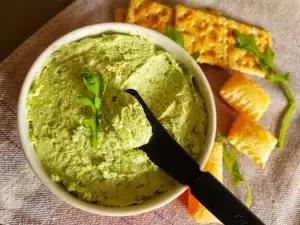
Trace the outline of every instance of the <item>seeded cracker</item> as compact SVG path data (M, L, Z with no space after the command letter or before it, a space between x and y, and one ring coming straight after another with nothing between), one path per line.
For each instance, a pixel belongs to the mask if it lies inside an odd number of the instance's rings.
M259 167L264 168L267 161L272 151L275 147L277 143L277 139L273 136L267 131L259 124L255 121L251 120L239 115L233 123L231 127L228 135L228 139L229 143L235 147L239 151L247 156L253 160Z
M130 3L126 20L127 23L136 24L153 29L159 32L163 33L165 30L167 24L168 24L172 25L173 21L173 9L169 7L159 3L150 1L148 0L131 0Z
M265 73L260 69L257 58L244 50L238 49L235 47L236 41L234 35L234 30L238 30L241 34L254 36L255 38L258 49L263 52L268 48L266 47L271 47L271 36L270 32L263 30L250 26L238 23L232 20L228 19L227 28L227 42L228 64L229 68L235 70L246 73L263 77L265 76Z
M183 34L185 43L185 48L190 54L198 51L200 55L197 61L200 63L206 63L212 65L217 65L221 67L227 68L226 41L226 19L223 17L215 15L206 11L196 10L180 5L175 5L175 17L174 21L175 29Z
M127 10L125 9L117 8L115 9L114 10L114 21L117 22L124 23L126 19L127 14Z
M220 90L220 94L224 101L241 114L253 120L258 120L261 116L267 109L271 101L269 96L262 88L252 81L248 79L245 75L239 72L234 72L226 81Z

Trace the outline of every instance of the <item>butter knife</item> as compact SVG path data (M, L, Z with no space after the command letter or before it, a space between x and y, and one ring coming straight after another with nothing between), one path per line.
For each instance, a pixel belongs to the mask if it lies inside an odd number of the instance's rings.
M227 189L224 185L208 172L201 171L197 162L191 158L189 154L183 149L165 129L151 111L137 91L130 89L126 91L137 99L143 108L144 112L152 127L152 132L153 134L148 144L140 147L148 156L151 161L180 183L189 186L192 194L206 208L225 225L264 225L264 223L248 208Z

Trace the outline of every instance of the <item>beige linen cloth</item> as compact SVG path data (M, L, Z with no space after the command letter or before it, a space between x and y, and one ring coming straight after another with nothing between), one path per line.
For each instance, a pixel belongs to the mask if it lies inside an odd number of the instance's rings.
M23 154L20 144L17 129L17 104L20 88L24 78L34 60L47 46L61 36L74 29L91 24L113 21L112 10L116 7L127 7L129 1L97 0L77 0L48 23L25 42L0 64L0 224L128 224L159 224L197 224L187 216L186 207L181 201L176 200L164 207L154 211L137 216L116 218L95 215L84 212L61 201L48 190L38 179L31 170ZM260 169L244 157L240 155L242 170L249 182L253 192L253 203L251 208L267 225L300 225L300 115L299 111L294 114L288 133L284 150L274 150L265 169ZM276 55L276 63L282 71L290 71L292 77L291 86L299 106L300 90L300 0L294 0L196 0L194 1L168 1L172 5L180 2L193 7L207 7L221 11L224 15L240 21L265 28L271 31L273 36L273 44ZM207 66L202 66L214 90L218 109L218 128L226 132L234 116L233 112L218 98L217 91L228 75L224 70ZM265 88L272 98L272 104L261 120L262 125L273 133L277 132L277 125L282 111L286 104L284 96L278 87L257 79L260 84ZM233 190L238 197L245 200L246 192L243 185L235 189L231 187L229 178L225 171L225 184Z

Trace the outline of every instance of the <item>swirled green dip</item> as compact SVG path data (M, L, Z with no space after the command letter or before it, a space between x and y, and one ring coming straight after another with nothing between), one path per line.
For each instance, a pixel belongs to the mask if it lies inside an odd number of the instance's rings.
M170 54L156 47L147 39L138 36L115 34L107 34L99 37L87 38L63 45L59 50L55 51L45 65L40 75L33 84L27 99L28 117L30 124L30 138L43 167L47 173L55 182L60 183L69 191L85 201L110 206L124 206L141 203L147 198L161 192L166 192L177 183L151 162L143 151L139 150L140 146L147 144L152 134L152 129L144 114L143 109L135 98L124 91L129 88L136 89L167 130L194 158L198 158L205 136L207 117L204 102L192 82L192 74L182 69ZM98 131L98 141L96 150L92 144L92 133L89 127L83 121L91 116L91 109L79 101L78 96L91 96L79 76L80 72L101 73L107 85L103 98L99 118L101 122Z

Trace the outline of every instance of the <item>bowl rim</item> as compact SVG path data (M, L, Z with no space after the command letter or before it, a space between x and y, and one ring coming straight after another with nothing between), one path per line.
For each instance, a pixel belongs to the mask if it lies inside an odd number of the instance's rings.
M116 33L128 33L134 35L138 35L150 39L151 42L159 46L174 56L179 63L192 69L195 74L197 85L201 86L201 90L198 86L198 89L204 99L208 118L206 134L206 140L204 146L202 155L199 161L198 160L201 170L207 161L214 143L216 128L216 109L213 94L209 84L203 72L200 67L184 49L170 39L159 33L150 29L135 25L120 23L102 23L83 27L70 32L58 39L45 49L36 59L29 70L22 85L19 98L17 115L18 121L18 131L23 151L28 162L33 171L42 183L46 185L50 191L62 200L75 207L91 213L109 216L127 216L136 215L154 210L163 206L174 200L186 190L187 186L179 184L168 191L157 196L152 197L139 205L123 207L107 207L86 202L69 193L65 188L51 180L44 170L41 166L29 139L28 130L28 125L26 104L28 92L34 79L40 75L40 72L50 55L58 49L61 45L90 36L94 36L109 32Z

